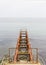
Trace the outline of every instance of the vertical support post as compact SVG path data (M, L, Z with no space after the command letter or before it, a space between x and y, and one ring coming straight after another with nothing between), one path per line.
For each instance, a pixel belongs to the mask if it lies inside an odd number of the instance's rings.
M10 47L9 49L9 64L10 62Z
M38 64L38 47L37 49L37 59L36 60Z

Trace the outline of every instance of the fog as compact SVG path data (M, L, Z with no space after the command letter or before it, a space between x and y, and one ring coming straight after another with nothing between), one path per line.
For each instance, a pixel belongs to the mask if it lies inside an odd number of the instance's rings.
M0 0L0 58L1 58L6 54L8 54L8 49L11 47L16 47L17 41L19 34L20 30L23 29L27 29L29 38L29 43L30 43L32 48L38 48L39 52L38 52L42 57L45 61L46 63L46 0Z
M5 33L7 33L11 31L11 33L17 30L17 31L24 28L28 30L29 32L30 30L29 34L31 31L31 34L44 35L46 35L46 18L0 18L0 31L5 31ZM4 35L4 32L0 32L1 35L3 33Z
M19 34L20 30L23 29L27 29L30 42L33 48L38 48L41 55L42 54L44 56L45 53L46 54L45 50L46 48L46 18L0 18L0 58L4 57L2 56L8 53L8 48L12 47L16 47L17 41ZM42 53L44 52L44 54ZM46 58L46 55L45 56Z

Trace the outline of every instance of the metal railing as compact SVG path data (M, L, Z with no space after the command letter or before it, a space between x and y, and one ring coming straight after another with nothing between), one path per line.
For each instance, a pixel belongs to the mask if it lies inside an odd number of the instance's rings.
M42 64L40 65L46 65L45 62L45 61L41 55L39 53L38 57L38 61Z

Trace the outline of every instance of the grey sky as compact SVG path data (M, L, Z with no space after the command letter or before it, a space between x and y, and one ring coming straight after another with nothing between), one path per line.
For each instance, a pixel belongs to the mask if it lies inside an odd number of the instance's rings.
M46 0L0 0L0 17L17 17L15 19L13 18L0 18L0 31L4 30L2 31L9 31L7 30L11 31L15 31L15 29L19 29L20 31L20 28L27 28L31 30L33 34L37 34L35 33L40 34L41 33L42 34L46 34ZM34 18L35 16L36 18L36 19ZM40 17L42 19L39 19ZM4 33L2 32L0 32L0 33ZM25 17L25 18L24 19L24 17ZM27 17L27 18L26 19L26 17ZM30 18L29 19L29 17L30 17ZM17 20L17 18L18 18L18 19ZM21 18L21 19L20 20L20 18ZM32 20L32 18L33 18L33 19ZM44 20L44 18L45 18L45 19ZM34 22L35 22L35 23L34 24ZM38 18L38 19L37 19L37 18Z
M46 0L0 0L0 17L46 17Z

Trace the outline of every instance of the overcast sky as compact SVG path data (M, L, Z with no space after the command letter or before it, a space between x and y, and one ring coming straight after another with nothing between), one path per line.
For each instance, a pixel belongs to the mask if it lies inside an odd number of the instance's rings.
M37 34L41 34L39 33L43 34L41 35L46 34L46 0L0 0L0 17L19 17L14 19L15 18L5 18L7 19L3 18L0 18L0 31L4 30L2 31L9 31L7 30L12 31L10 30L15 31L15 29L27 28L27 29L31 30L34 35L37 31ZM3 33L5 32L0 32L0 35ZM27 19L23 17L29 17ZM40 18L42 19L37 19ZM22 17L22 18L21 19L21 17ZM30 17L32 18L29 18ZM35 17L37 18L34 18ZM35 23L34 24L34 22L35 22Z
M46 17L46 0L0 0L0 17Z

